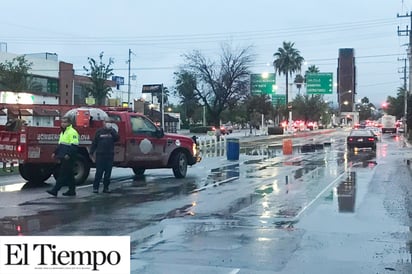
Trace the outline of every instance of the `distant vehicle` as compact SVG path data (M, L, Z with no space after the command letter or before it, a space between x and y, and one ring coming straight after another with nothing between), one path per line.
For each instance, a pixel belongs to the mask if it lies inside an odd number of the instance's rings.
M396 121L397 132L400 133L404 133L405 130L404 125L402 120L397 120L399 121Z
M371 148L374 152L376 149L376 145L378 138L371 130L367 129L353 129L347 137L347 146L348 150L352 150L356 148Z
M382 133L390 132L391 133L396 133L397 129L396 124L396 117L392 115L386 115L386 114L382 116L381 120L382 126L381 131L382 129Z
M221 125L220 127L212 126L213 130L213 131L217 132L216 129L220 129L219 130L220 135L225 135L229 134L233 132L233 127L228 125Z
M382 136L382 133L380 128L376 127L366 127L366 129L371 130L375 136L376 136L378 141L380 141Z
M223 125L228 133L232 133L234 128L232 125L233 124L228 123Z
M318 126L317 122L308 122L307 124L307 128L310 130L318 130Z

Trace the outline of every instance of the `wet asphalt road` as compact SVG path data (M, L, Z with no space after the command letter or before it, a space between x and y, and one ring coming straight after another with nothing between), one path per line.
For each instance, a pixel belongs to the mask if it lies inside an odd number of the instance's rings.
M148 171L146 176L138 178L130 176L130 170L116 169L113 175L114 193L93 195L89 185L80 187L76 198L59 197L55 199L44 194L49 184L33 188L18 177L2 177L0 197L0 234L6 235L130 235L132 239L132 273L411 273L410 223L412 183L407 160L412 158L412 152L399 137L384 135L376 153L369 151L346 153L344 139L347 133L339 129L336 133L307 136L292 141L296 146L292 155L282 155L281 140L276 139L242 142L240 161L227 161L221 151L218 158L211 152L200 164L189 169L187 179L176 180L170 170ZM313 152L301 153L298 146L306 143L331 144Z

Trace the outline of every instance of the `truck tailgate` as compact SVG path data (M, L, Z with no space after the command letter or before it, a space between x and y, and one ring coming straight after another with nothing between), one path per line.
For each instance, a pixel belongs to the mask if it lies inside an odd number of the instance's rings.
M2 159L2 161L9 161L18 159L19 160L24 158L24 155L23 148L21 145L22 141L24 144L26 140L26 134L20 134L20 132L16 132L6 131L2 130L4 131L0 131L0 159Z

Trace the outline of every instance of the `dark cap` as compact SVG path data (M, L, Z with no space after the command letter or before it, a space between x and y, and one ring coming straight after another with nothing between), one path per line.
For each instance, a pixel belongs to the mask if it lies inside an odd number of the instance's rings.
M63 117L62 117L61 121L63 122L64 121L70 124L72 124L72 119L69 118L71 117L65 116Z

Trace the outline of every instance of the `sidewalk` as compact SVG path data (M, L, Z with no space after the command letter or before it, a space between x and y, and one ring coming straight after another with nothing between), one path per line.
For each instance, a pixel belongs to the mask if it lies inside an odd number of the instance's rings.
M224 136L227 138L238 138L240 143L244 143L259 140L279 140L287 138L295 138L308 137L314 135L325 134L333 132L338 129L325 129L309 131L300 131L289 134L273 135L266 135L268 134L261 135L261 132L259 130L253 131L251 135L249 129L244 129L242 130L237 130L230 134ZM202 134L190 133L189 130L181 130L177 132L179 134L192 137L192 136L196 136L200 138L207 138L207 137L211 138L213 137L206 134Z

